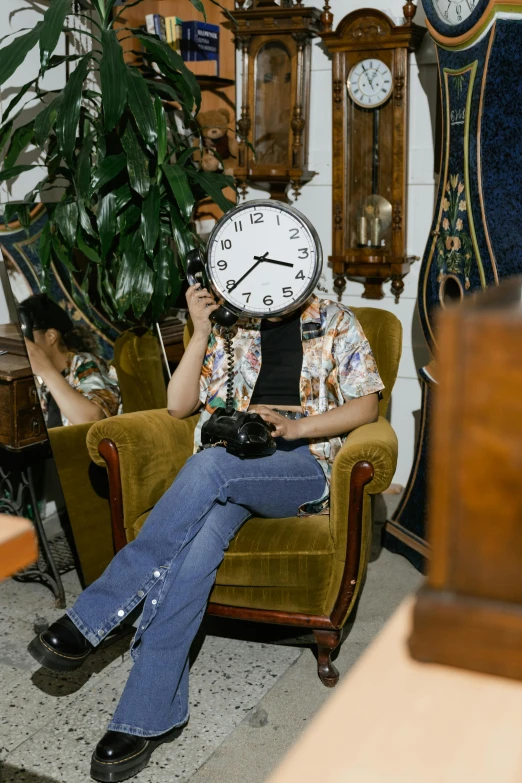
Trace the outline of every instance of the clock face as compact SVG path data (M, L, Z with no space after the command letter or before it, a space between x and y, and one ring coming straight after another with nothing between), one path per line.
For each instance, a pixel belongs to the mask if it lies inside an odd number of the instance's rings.
M451 26L455 26L459 25L469 17L475 8L477 4L476 0L433 0L433 4L436 11L442 21Z
M375 58L368 58L357 63L350 71L347 82L348 91L353 101L358 105L364 108L376 108L387 101L392 91L393 86L392 75L388 66L380 60Z
M314 228L307 219L292 207L273 200L248 202L226 214L218 223L210 236L207 249L208 273L215 291L235 310L251 316L266 317L281 315L295 309L307 300L316 286L322 267L322 248Z

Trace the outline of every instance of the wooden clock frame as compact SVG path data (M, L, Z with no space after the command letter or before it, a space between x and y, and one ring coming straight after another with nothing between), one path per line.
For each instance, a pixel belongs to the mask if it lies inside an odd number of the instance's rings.
M330 260L334 275L334 288L340 297L346 285L346 278L363 280L365 288L362 297L372 299L383 299L383 283L391 279L393 292L397 301L404 288L403 279L416 257L406 255L406 225L408 53L418 49L426 30L412 23L415 7L410 2L404 9L406 24L398 26L384 13L373 9L360 9L349 14L342 19L336 30L323 32L322 39L329 52L333 55L332 78L332 120L333 134L332 157L333 208L332 221L332 253ZM389 100L393 104L391 169L382 174L391 182L392 225L391 240L388 247L349 247L349 226L350 186L347 174L349 167L348 113L351 102L346 85L347 78L353 65L367 57L382 58L391 69L394 89Z

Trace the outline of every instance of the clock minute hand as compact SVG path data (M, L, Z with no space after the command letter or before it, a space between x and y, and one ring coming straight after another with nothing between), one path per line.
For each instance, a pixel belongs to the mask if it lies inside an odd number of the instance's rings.
M264 257L260 257L254 256L255 259L257 259L255 264L252 265L247 271L232 287L228 289L227 293L231 293L261 262L265 260Z

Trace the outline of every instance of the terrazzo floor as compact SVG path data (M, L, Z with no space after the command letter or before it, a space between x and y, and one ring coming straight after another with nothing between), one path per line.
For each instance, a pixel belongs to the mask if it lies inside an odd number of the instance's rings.
M0 638L0 783L19 781L26 783L88 783L91 752L104 731L118 701L131 665L128 650L130 635L107 646L86 662L81 670L68 674L54 674L43 669L26 653L26 646L34 634L34 624L40 617L51 622L64 612L55 608L51 592L45 586L9 580L0 584L0 616L2 631ZM210 620L194 644L194 660L191 672L191 719L180 739L157 750L147 768L133 779L138 783L165 783L188 781L221 743L270 690L276 681L301 656L302 648L260 641L225 635ZM75 571L63 576L69 607L81 590Z

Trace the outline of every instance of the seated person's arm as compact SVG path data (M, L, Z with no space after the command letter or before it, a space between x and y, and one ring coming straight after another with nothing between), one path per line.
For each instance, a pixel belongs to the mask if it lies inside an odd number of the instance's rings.
M219 307L212 296L204 289L199 288L199 284L191 287L187 291L187 302L189 311L194 328L193 334L180 362L169 383L168 390L168 411L171 416L182 419L191 415L201 406L201 377L211 371L205 364L205 359L212 326L209 315Z
M32 341L26 341L27 350L33 373L41 378L53 397L62 414L68 419L71 424L80 424L103 419L107 415L100 405L84 396L80 389L73 389L42 349Z

